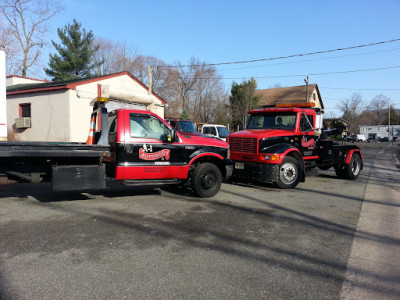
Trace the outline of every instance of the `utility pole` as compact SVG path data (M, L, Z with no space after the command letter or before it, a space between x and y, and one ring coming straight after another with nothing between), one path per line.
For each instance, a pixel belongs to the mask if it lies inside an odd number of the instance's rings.
M390 145L390 103L388 100L388 142Z
M7 139L7 115L6 111L7 107L6 98L6 57L5 50L3 46L0 46L0 141L6 141Z
M309 78L307 75L306 78L304 80L306 84L306 102L308 102L308 88Z
M152 66L148 65L148 93L151 94L152 94L152 72L151 67Z

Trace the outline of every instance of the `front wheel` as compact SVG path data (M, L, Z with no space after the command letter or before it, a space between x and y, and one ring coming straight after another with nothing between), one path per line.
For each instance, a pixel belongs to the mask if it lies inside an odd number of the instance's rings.
M286 189L293 188L299 183L300 179L300 166L299 161L292 157L285 157L282 162L282 163L279 167L279 173L278 180L276 183L277 186L282 189Z
M215 196L218 192L221 186L222 180L222 176L221 172L217 166L211 163L202 163L196 167L192 174L191 181L192 187L194 191L198 196L203 198L207 198Z

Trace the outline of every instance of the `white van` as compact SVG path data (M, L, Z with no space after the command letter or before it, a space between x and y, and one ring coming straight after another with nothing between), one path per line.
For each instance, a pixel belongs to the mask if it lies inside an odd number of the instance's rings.
M226 141L227 138L229 134L229 132L226 126L222 125L210 124L204 124L203 126L202 124L201 130L200 132L206 135L207 135Z
M365 134L357 134L357 141L360 142L365 142L367 140L365 136L363 135Z

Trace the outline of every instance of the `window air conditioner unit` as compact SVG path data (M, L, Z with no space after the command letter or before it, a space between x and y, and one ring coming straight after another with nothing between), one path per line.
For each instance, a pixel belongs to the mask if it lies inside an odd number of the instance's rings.
M25 128L30 128L31 126L31 118L29 117L23 117L21 118L16 118L15 121L16 128L20 128L18 129Z

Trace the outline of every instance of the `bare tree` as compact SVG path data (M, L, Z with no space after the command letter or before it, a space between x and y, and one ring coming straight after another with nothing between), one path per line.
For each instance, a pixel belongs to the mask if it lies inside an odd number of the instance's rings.
M387 120L387 116L388 112L389 104L390 99L387 97L383 95L376 95L371 101L367 107L367 108L370 113L370 125L379 125L383 124L384 121Z
M343 112L343 116L342 117L347 123L347 128L349 133L358 133L359 131L360 121L361 123L360 117L362 110L363 101L361 95L357 93L353 93L350 98L348 98L342 101L338 106L339 109Z
M167 76L168 70L161 67L166 65L163 61L154 57L139 55L137 50L123 42L115 42L102 38L97 38L94 44L100 48L94 55L94 61L97 66L97 71L98 75L103 75L127 71L129 72L143 83L149 85L148 67L151 66L152 78L152 90L162 97L165 97L165 85L164 80Z
M211 122L215 121L216 113L216 109L221 106L217 105L222 101L226 101L227 94L222 83L221 78L214 67L205 64L196 59L192 58L188 66L184 66L178 62L174 68L167 68L168 72L164 87L165 87L164 93L170 104L170 106L168 110L169 114L177 116L184 112L188 113L193 120L203 122Z
M166 88L166 84L165 79L167 77L168 71L165 67L166 66L165 62L155 57L139 55L135 58L132 69L130 71L133 75L145 84L149 85L148 71L148 67L151 67L152 89L153 91L165 99L169 96L165 92Z
M9 27L1 26L0 29L0 46L3 46L6 50L7 57L6 72L8 74L17 74L18 72L19 67L18 62L18 57L20 57L21 51L18 47L17 41L12 37L12 33Z
M189 108L190 101L194 94L194 87L199 78L198 68L195 66L199 64L193 57L190 62L190 66L187 67L178 62L174 68L168 68L168 74L166 80L166 88L168 89L167 93L172 101L174 101L176 105L174 107L182 112L189 112ZM176 115L177 111L174 112Z
M133 47L129 46L124 42L115 42L102 38L96 38L94 45L100 48L96 52L93 59L95 63L98 67L97 72L99 75L103 75L115 73L125 71L131 71L134 67L135 63L134 62L137 56L137 51Z
M13 55L15 68L12 70L19 73L23 76L26 76L29 69L36 64L41 53L41 49L45 44L45 34L48 30L46 25L47 21L58 13L63 8L57 2L46 0L0 0L1 25L11 34L14 45L18 45L20 52L13 53L11 48L5 50ZM15 65L16 60L19 62Z

